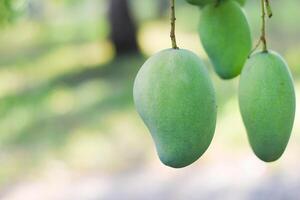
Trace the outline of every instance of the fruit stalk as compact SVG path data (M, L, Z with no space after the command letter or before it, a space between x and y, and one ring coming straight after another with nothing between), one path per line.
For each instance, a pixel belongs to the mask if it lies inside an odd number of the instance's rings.
M262 42L263 44L263 52L267 52L268 51L267 48L266 30L266 13L269 18L271 18L273 15L272 10L270 4L270 0L261 0L261 2L262 16L261 14L262 20L261 35L258 42L250 53L249 56L250 57L255 50L259 47Z
M171 14L171 29L170 36L172 44L172 48L174 49L178 49L177 43L176 42L175 27L175 23L176 19L175 14L175 0L170 0Z
M268 0L261 0L262 16L261 15L262 19L261 35L261 38L260 38L263 44L263 52L267 52L268 51L267 49L266 34L266 17L265 6L265 2Z

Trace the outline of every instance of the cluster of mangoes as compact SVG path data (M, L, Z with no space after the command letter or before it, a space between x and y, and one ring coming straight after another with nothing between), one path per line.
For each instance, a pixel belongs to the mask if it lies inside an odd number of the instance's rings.
M239 92L239 103L242 116L251 146L258 157L262 160L268 162L277 160L283 153L288 143L293 125L295 112L295 95L293 81L287 65L283 59L276 53L266 50L249 56L252 44L249 26L245 15L241 7L246 0L185 0L188 2L201 8L201 16L199 26L199 34L203 45L212 63L217 74L224 79L232 79L241 73ZM165 165L176 168L188 166L199 158L208 149L214 134L216 125L217 109L215 91L207 69L199 57L190 51L182 49L173 48L161 51L148 59L138 72L134 85L134 99L137 110L150 131L155 143L159 157Z

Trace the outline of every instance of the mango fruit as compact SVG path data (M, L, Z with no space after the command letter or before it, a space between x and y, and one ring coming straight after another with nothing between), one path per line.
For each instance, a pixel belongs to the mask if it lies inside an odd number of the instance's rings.
M199 6L202 7L208 4L215 4L215 5L217 4L218 0L185 0L189 3L193 5ZM241 6L245 5L246 0L234 0L240 3L240 5L243 5ZM220 2L225 0L219 0L219 3Z
M247 131L249 141L252 148L257 157L266 162L271 162L279 159L284 152L288 143L291 133L294 121L295 113L295 94L293 82L290 72L286 63L281 57L281 56L274 52L260 52L252 56L247 62L241 76L239 90L239 102L241 114Z
M195 161L206 151L210 144L214 134L216 123L216 104L214 88L208 72L201 60L193 53L187 50L179 49L168 49L160 52L149 58L140 69L135 80L133 92L135 105L138 112L151 133L160 159L166 165L175 168L181 168L190 165Z
M212 4L208 5L202 10L199 26L199 33L202 44L212 63L217 74L224 79L230 79L239 75L251 50L252 43L249 25L246 17L243 11L235 1L231 0L224 0L216 6Z

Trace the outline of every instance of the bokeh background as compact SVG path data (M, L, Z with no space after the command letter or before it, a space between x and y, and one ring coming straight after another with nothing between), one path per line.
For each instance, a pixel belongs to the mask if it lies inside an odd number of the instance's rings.
M255 200L300 199L300 135L299 112L297 112L294 130L287 151L279 161L269 164L263 163L255 157L249 146L238 108L237 96L238 78L231 81L222 81L214 73L197 35L197 25L199 18L199 9L189 5L183 0L177 0L177 36L179 47L193 50L204 60L211 73L217 93L219 110L217 128L213 142L204 156L191 166L178 170L169 168L161 164L156 154L154 145L148 131L134 109L132 97L132 87L134 78L138 70L146 59L157 51L170 47L169 30L168 0L0 0L0 199L11 200L139 200L195 199L224 200L244 199ZM300 4L298 0L279 1L272 0L274 17L268 21L268 36L269 46L283 55L289 64L295 80L297 94L300 94ZM245 9L251 26L254 44L258 39L260 26L260 1L248 0Z

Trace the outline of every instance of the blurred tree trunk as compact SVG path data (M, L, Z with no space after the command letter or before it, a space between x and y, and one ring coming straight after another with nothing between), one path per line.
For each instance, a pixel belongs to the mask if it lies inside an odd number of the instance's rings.
M128 2L128 0L110 0L109 5L109 21L111 26L111 30L110 37L115 47L117 55L119 55L132 52L137 52L139 51L137 42L136 31L136 27L132 17L130 13Z

